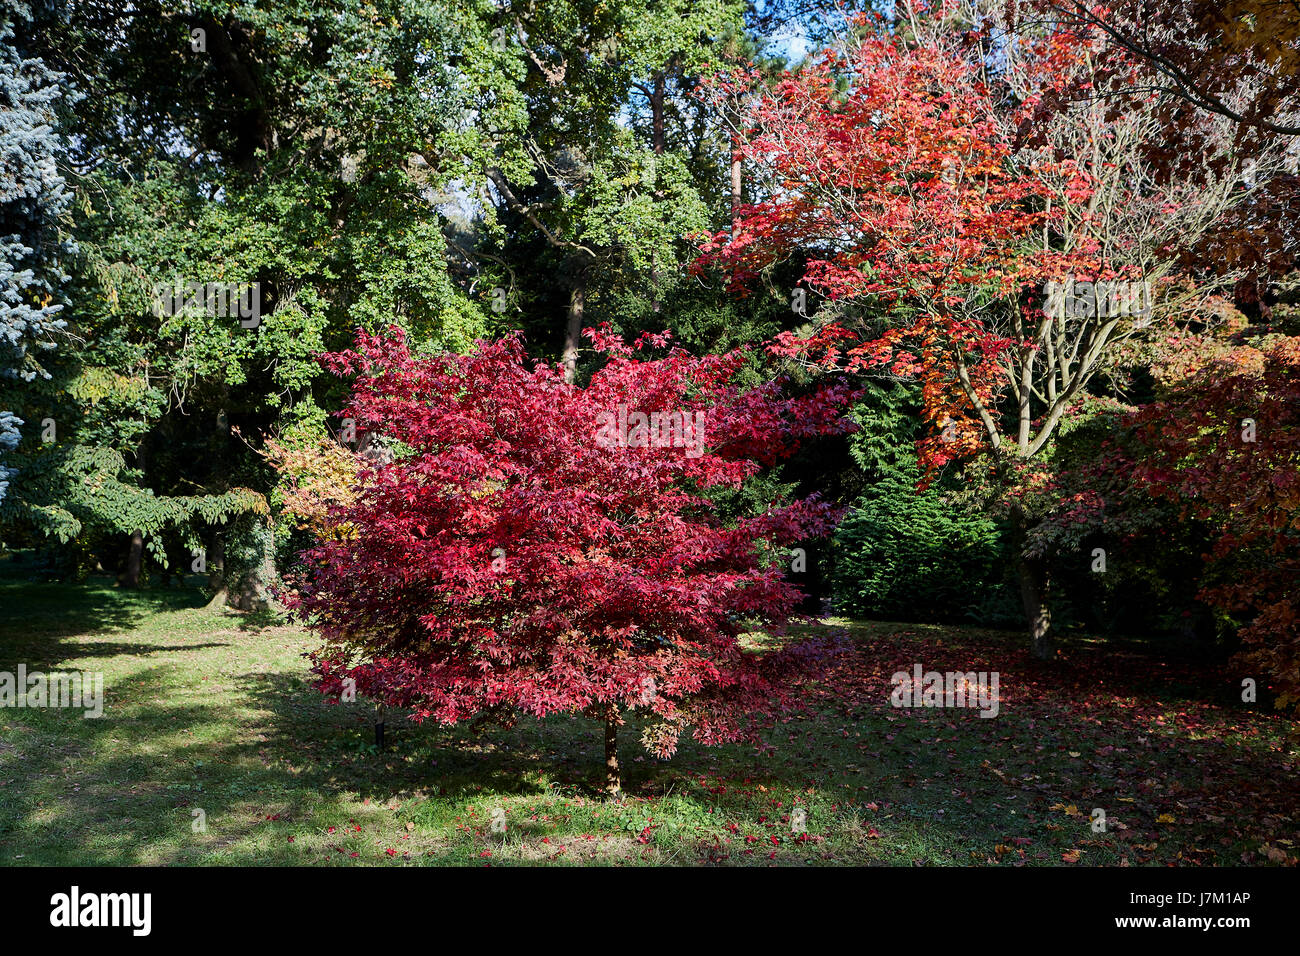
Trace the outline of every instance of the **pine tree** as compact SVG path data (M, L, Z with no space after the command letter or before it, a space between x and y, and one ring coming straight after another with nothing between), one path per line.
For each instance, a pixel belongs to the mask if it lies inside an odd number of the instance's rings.
M28 382L39 376L48 377L39 360L39 352L52 348L65 323L60 318L60 285L68 280L61 267L61 258L71 252L71 245L59 236L58 221L71 199L55 161L62 148L55 111L57 103L65 94L61 87L62 75L49 69L40 58L24 58L24 35L33 20L29 5L5 0L0 3L0 377ZM14 450L21 438L22 419L0 406L0 453ZM4 497L15 471L0 462L0 500Z

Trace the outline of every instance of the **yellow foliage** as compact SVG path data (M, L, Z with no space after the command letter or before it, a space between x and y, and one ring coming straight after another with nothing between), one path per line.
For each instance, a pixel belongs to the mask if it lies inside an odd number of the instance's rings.
M336 506L350 504L355 500L357 479L362 461L358 454L327 437L322 437L310 444L287 446L274 439L268 439L262 454L282 476L283 511L297 520L297 527L311 531L320 538L347 538L355 535L355 529L346 524L335 524L330 513Z

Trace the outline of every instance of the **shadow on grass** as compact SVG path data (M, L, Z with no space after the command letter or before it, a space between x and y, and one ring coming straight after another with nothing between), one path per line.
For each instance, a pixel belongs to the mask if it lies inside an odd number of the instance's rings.
M113 579L105 575L93 576L84 583L38 581L24 576L23 569L8 561L0 560L0 647L8 648L27 639L46 640L52 638L93 635L132 629L159 612L201 607L208 602L203 591L193 584L182 587L134 590L117 587Z
M594 790L602 771L601 727L586 719L523 720L507 731L416 726L389 712L385 753L373 752L373 711L367 703L330 705L314 690L298 653L305 646L297 632L276 629L276 618L249 622L256 639L214 642L211 634L244 624L217 612L190 622L193 643L176 643L165 623L152 643L130 632L123 642L83 640L87 630L39 626L23 637L30 661L96 656L139 657L150 666L117 675L104 718L89 721L68 710L0 713L0 864L238 864L322 862L295 855L294 835L356 825L367 839L402 840L390 806L401 805L425 842L425 861L469 862L486 840L481 808L499 799L522 809L512 831L531 854L546 840L588 830L618 834L620 851L639 860L638 829L652 817L673 830L685 862L728 863L766 860L753 846L790 827L780 819L796 801L808 808L809 831L834 840L833 851L798 848L805 862L980 863L1003 844L1027 851L1027 862L1059 863L1063 849L1083 848L1086 862L1136 861L1239 862L1241 853L1280 833L1295 840L1300 811L1295 769L1279 751L1279 719L1179 696L1169 685L1184 678L1158 663L1079 649L1068 662L1043 668L997 636L903 625L851 627L858 649L825 678L829 689L808 714L788 716L768 733L769 751L737 746L705 748L686 738L674 760L662 763L640 752L636 714L621 732L627 806L600 807ZM1006 697L996 720L950 710L896 710L888 705L889 675L917 661L935 669L999 669ZM77 609L47 609L57 619L93 629L100 596L89 595ZM1124 828L1094 836L1087 816L1098 806ZM357 842L323 858L340 864L375 846ZM122 616L157 613L133 600ZM258 661L276 643L281 656ZM207 828L195 832L198 810Z

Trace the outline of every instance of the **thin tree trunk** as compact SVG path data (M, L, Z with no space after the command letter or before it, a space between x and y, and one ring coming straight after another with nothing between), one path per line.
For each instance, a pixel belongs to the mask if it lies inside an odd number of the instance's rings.
M134 589L139 588L142 568L143 550L143 536L141 531L135 531L132 535L124 572L120 581L123 587Z
M143 554L143 532L138 530L133 532L131 536L129 549L124 569L119 578L119 584L124 587L134 589L139 589L142 570ZM143 474L147 467L147 443L142 441L137 449L136 456L136 466Z
M272 585L275 577L272 530L269 522L244 518L246 535L241 539L255 544L259 552L256 562L250 567L238 569L237 580L227 579L226 586L229 606L244 611L264 611L270 606Z
M1026 559L1021 557L1018 569L1022 601L1029 630L1032 656L1042 660L1052 659L1055 652L1049 603L1050 589L1050 576L1043 562L1038 559Z
M1011 507L1014 530L1014 546L1017 557L1017 573L1030 642L1031 656L1041 660L1051 659L1055 655L1054 636L1051 630L1050 591L1051 580L1045 557L1025 557L1024 550L1029 530L1029 520L1021 504L1015 501Z
M732 146L731 177L731 235L735 238L739 222L739 212L742 201L742 161L738 136L733 135Z
M231 473L228 465L229 457L230 430L226 409L229 403L229 385L223 380L220 385L219 406L213 425L210 484L216 490L224 491L227 485L226 476ZM209 565L209 586L214 591L207 608L225 607L230 600L229 583L224 564L226 539L231 526L227 524L224 530L213 527L213 552Z
M618 757L617 729L618 725L618 710L616 704L612 703L607 706L605 721L605 764L606 768L605 791L607 798L617 799L622 797L620 771Z
M207 607L220 607L226 604L228 597L225 580L224 567L224 535L219 531L214 531L212 538L212 548L208 564L209 570L208 585L213 594Z
M666 139L664 105L665 101L665 73L661 71L655 75L650 103L652 115L652 147L656 155L662 155L666 147Z
M664 110L665 96L665 74L661 70L655 77L650 103L652 114L652 148L656 157L664 154L666 147L666 135ZM656 314L660 311L658 271L656 253L652 250L651 259L651 308ZM654 196L657 203L663 201L663 190L656 190ZM656 179L660 173L656 168Z
M580 346L584 319L586 273L583 271L578 273L571 288L563 357L566 382L572 383L575 375L577 357Z

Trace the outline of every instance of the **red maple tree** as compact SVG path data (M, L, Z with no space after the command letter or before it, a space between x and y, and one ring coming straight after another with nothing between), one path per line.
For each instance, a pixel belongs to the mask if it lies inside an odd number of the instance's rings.
M356 691L448 726L471 718L582 713L606 722L607 792L620 792L616 734L625 709L641 709L647 716L642 742L656 755L670 756L685 728L706 745L748 738L766 716L794 700L783 679L816 658L812 644L761 655L741 647L745 629L782 627L802 596L787 575L784 548L830 530L835 516L831 506L813 499L776 504L763 513L724 519L709 492L734 487L795 450L804 438L842 430L843 388L784 398L778 381L747 390L736 382L745 353L694 358L659 336L644 336L631 346L603 329L585 334L608 360L584 388L565 382L563 367L527 363L519 336L479 344L472 354L414 355L399 331L383 337L360 333L354 349L324 357L328 369L356 380L347 415L361 432L381 434L396 453L365 463L350 501L334 503L329 523L337 532L303 554L307 570L286 593L286 604L326 640L313 658L323 691L337 695L351 679Z
M1048 563L1019 549L1036 520L1024 488L1046 481L1052 442L1062 422L1080 413L1092 383L1115 366L1118 345L1149 336L1154 284L1167 294L1174 245L1198 236L1216 210L1210 193L1175 189L1152 176L1135 145L1152 127L1151 104L1139 98L1109 98L1099 106L1094 48L1102 39L1086 30L1053 30L1009 40L984 30L935 30L910 40L861 20L867 38L823 54L768 88L742 73L719 74L713 85L719 101L743 99L735 91L749 87L748 108L737 120L759 201L741 208L730 231L708 237L693 268L720 271L742 293L779 262L802 262L801 282L827 300L806 326L776 337L775 354L822 369L918 380L926 431L916 448L926 481L948 462L991 451L994 503L1012 518L1022 596L1034 654L1052 657ZM1120 51L1107 51L1112 73L1137 70Z
M720 268L734 290L745 294L764 269L799 255L806 260L802 282L830 300L815 329L779 335L777 353L832 368L883 373L920 379L929 434L920 445L922 464L931 470L1005 437L996 404L1007 387L1020 379L1006 370L1042 350L1043 299L1019 309L1021 292L1081 270L1104 271L1090 242L1065 251L1043 240L1059 225L1066 204L1087 201L1091 177L1074 160L1015 142L1020 129L1032 124L1047 92L1077 55L1077 40L1063 34L1048 39L1031 63L1035 92L1008 107L985 82L978 66L960 50L906 44L887 34L871 35L849 51L830 50L750 101L743 154L764 184L765 198L742 209L732 230L708 238L694 269ZM864 327L845 303L889 314L884 328ZM1081 374L1065 382L1049 416L1059 412L1087 378ZM716 81L720 92L731 96L754 78L742 75ZM1042 444L1027 435L1017 437L1021 455L1033 454ZM1002 322L990 304L1014 303ZM1025 426L1031 422L1028 388L1022 395Z

